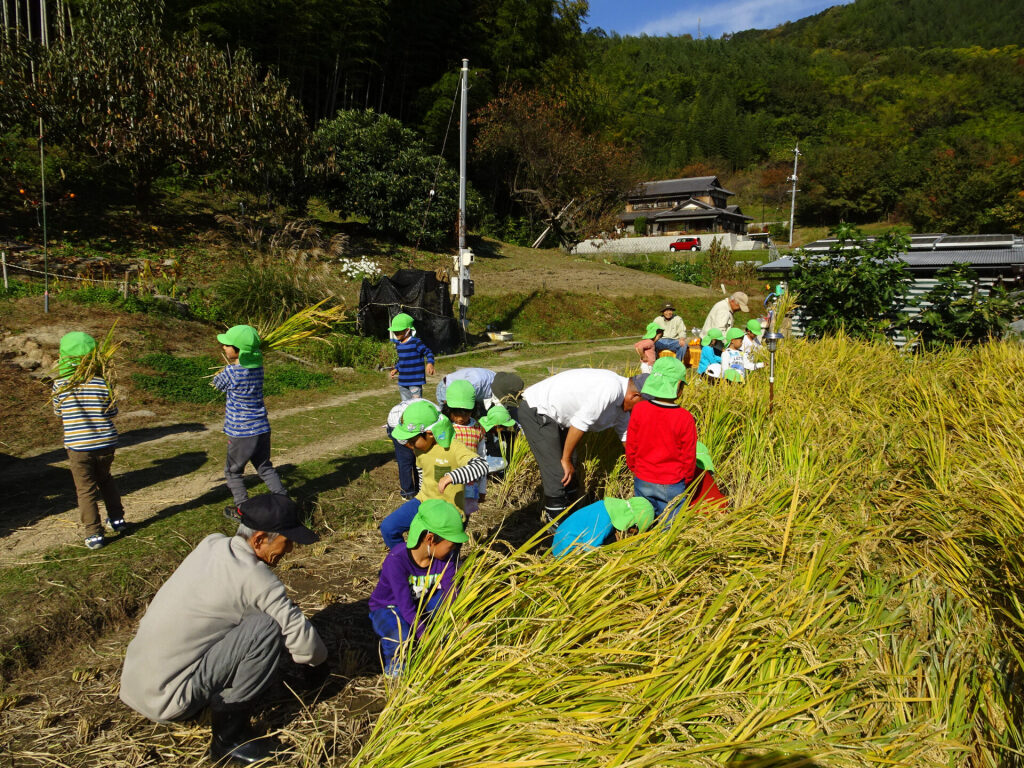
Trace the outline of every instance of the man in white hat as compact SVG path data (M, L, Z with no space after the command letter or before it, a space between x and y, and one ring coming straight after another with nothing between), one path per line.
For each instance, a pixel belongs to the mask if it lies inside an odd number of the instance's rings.
M738 310L749 313L748 296L743 292L737 291L713 305L706 318L702 330L702 336L706 335L711 328L718 328L724 335L734 324L733 314Z

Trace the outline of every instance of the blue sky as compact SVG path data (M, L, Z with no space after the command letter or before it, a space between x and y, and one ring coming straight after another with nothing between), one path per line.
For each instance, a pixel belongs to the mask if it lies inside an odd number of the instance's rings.
M812 15L834 5L844 4L844 0L590 0L589 27L600 27L608 32L616 32L622 35L676 35L689 34L695 37L700 36L717 38L723 34L753 28L764 29Z

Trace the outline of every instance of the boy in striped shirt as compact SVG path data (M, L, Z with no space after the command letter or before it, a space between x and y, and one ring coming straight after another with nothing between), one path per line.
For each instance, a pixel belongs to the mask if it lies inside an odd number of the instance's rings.
M85 545L91 549L100 549L106 542L99 514L98 500L102 498L106 509L108 526L117 533L127 529L121 499L110 470L114 457L118 434L111 419L118 411L106 380L101 376L94 376L88 381L71 388L67 387L68 380L84 357L96 348L96 340L85 332L72 332L62 336L58 363L59 377L53 384L53 410L63 421L64 441L77 494L80 520L85 536Z
M427 375L434 375L434 354L414 333L414 320L409 314L399 313L392 320L388 330L396 336L394 340L398 358L397 363L389 374L393 378L397 377L401 400L405 401L421 397Z
M225 478L236 508L249 497L243 479L246 465L251 462L271 493L287 494L270 459L270 426L263 398L263 371L259 337L255 329L247 325L237 325L216 337L229 364L213 378L212 385L227 395L224 430L228 438ZM231 517L239 517L238 511L228 508L224 513Z

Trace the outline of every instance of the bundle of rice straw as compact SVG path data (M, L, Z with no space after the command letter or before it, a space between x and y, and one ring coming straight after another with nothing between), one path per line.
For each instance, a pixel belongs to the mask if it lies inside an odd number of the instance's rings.
M324 328L329 328L343 318L344 307L339 305L328 308L322 308L327 299L325 299L294 314L275 327L257 327L261 351L275 350L279 351L293 347L310 338L319 338L315 335Z
M75 360L66 358L57 360L54 364L54 379L61 383L48 394L51 405L68 392L98 376L102 377L106 383L110 399L110 408L114 408L116 401L116 373L113 359L121 343L113 340L117 322L116 320L105 336L92 350ZM66 370L69 362L74 366L70 371Z

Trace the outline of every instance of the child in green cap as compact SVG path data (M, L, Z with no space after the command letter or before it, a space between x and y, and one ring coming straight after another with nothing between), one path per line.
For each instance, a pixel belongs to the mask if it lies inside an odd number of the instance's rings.
M99 549L105 545L104 528L99 515L98 501L102 497L106 510L106 523L115 533L128 529L119 492L110 471L119 437L111 418L119 413L106 380L98 375L70 388L68 380L87 356L95 350L97 345L93 336L83 332L70 332L61 338L59 350L58 377L53 384L53 409L62 421L66 448L77 495L80 521L85 537L85 544L90 549Z
M382 521L380 531L386 545L391 549L403 542L402 535L408 530L421 504L430 499L444 499L461 510L464 506L464 486L486 476L488 469L487 461L454 439L454 430L451 422L429 401L416 399L406 408L397 427L392 430L392 439L403 442L415 451L417 471L421 488L413 499L408 500Z
M685 381L686 369L676 358L661 358L656 362L641 391L643 399L634 407L625 444L626 463L634 475L634 493L649 500L658 516L662 514L671 501L685 493L696 472L696 427L693 415L677 403Z
M444 499L430 499L421 503L410 524L408 542L398 542L382 563L378 584L369 598L369 615L374 629L380 638L385 674L392 677L401 673L405 654L414 638L419 640L432 613L447 596L456 593L453 584L457 568L458 545L468 541L459 510Z
M551 554L557 558L566 554L574 548L591 549L646 530L652 525L654 518L654 508L647 499L637 496L628 500L608 498L578 509L562 522L554 532Z
M641 340L636 343L634 347L641 360L641 373L651 373L651 367L657 358L657 353L655 347L657 343L662 337L664 333L664 329L656 322L652 322L647 325L644 335Z
M405 313L398 313L392 320L388 329L394 336L397 354L397 362L390 372L392 379L397 377L400 396L403 401L421 397L426 380L426 375L434 375L434 354L415 334L413 317Z
M452 423L455 439L486 460L487 456L485 440L486 431L473 416L473 411L476 406L476 390L468 380L454 380L446 389L442 412ZM478 510L480 504L486 500L486 486L487 480L486 475L475 482L466 485L464 491L464 511L467 519Z
M745 334L741 328L730 328L725 335L726 348L722 351L721 360L723 372L723 377L731 381L742 380L746 372L742 350L742 341ZM735 371L733 375L727 375L729 371Z
M724 347L724 335L720 329L716 328L712 328L701 338L702 352L697 370L698 374L706 374L709 366L719 363Z
M243 479L246 465L251 462L271 493L287 494L270 459L271 429L263 398L263 363L259 337L255 329L247 325L236 325L216 337L229 364L213 378L211 385L227 395L224 430L228 438L225 479L235 505L224 510L227 517L238 518L237 507L249 497Z

